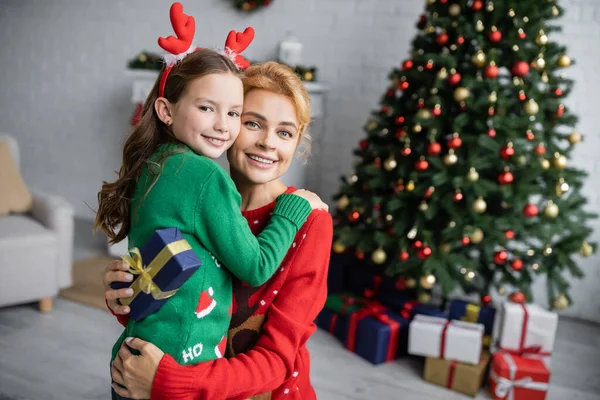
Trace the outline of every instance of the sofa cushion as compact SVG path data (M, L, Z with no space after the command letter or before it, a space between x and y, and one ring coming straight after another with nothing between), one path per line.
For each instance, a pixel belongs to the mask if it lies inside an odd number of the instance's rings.
M56 246L56 238L52 231L48 229L38 222L26 214L12 214L14 215L0 216L0 248L9 246L18 247L31 247L33 252L36 247L45 246Z
M25 212L30 210L32 205L32 196L25 185L17 167L10 152L8 141L2 140L0 143L0 193L3 193L0 197L0 215L5 215L14 212Z

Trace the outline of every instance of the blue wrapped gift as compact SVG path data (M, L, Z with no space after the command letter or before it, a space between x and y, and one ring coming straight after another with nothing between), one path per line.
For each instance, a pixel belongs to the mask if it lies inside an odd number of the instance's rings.
M407 354L409 321L401 316L388 311L383 311L364 318L357 323L356 332L356 342L354 348L354 352L375 365L387 362Z
M134 290L133 296L121 299L121 303L130 306L130 318L135 321L139 320L157 311L188 279L202 264L183 235L177 228L167 228L155 231L141 249L130 249L129 254L124 256L123 260L128 264L130 271L136 277L132 283L120 282L113 282L110 286L114 289L119 289L130 287Z
M413 306L413 315L424 315L443 318L447 319L447 313L443 310L440 309L440 307L428 304L417 304Z
M456 320L461 320L476 323L480 323L484 325L484 344L488 345L493 331L496 309L489 306L480 306L463 300L455 299L450 302L449 311L449 319Z
M337 338L343 343L345 342L348 330L348 326L349 320L348 315L341 315L334 312L326 308L324 308L318 315L316 321L317 326L333 335Z

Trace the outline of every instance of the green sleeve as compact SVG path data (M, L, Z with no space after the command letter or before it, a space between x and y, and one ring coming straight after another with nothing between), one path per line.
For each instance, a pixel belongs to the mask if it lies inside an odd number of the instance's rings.
M287 194L279 196L269 225L257 236L253 235L246 220L241 213L241 197L230 177L218 170L214 170L207 179L198 198L195 213L195 228L196 236L207 249L233 274L244 282L252 286L260 286L272 276L281 263L293 241L296 234L311 212L310 204L304 199L295 195Z

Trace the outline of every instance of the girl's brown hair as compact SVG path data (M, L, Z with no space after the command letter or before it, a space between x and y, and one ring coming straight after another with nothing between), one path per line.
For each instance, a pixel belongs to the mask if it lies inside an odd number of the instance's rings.
M118 178L113 182L103 182L102 188L98 194L98 209L94 225L94 232L101 228L108 236L111 243L116 243L122 240L129 234L130 226L130 214L131 198L134 192L137 181L143 169L150 162L150 158L159 146L166 143L177 142L170 128L159 119L155 109L154 104L158 97L158 88L164 67L143 107L140 121L126 140L123 150L122 166L118 172ZM211 74L220 73L230 73L240 76L238 69L230 59L212 50L206 49L199 49L188 55L170 71L165 86L165 98L171 103L177 103L192 80Z
M296 110L299 126L299 133L301 137L300 147L302 148L301 155L305 162L310 155L311 149L311 137L306 131L311 119L310 98L303 83L297 75L287 66L272 61L260 64L256 64L249 67L242 78L244 86L244 95L255 89L262 89L288 97L292 102Z

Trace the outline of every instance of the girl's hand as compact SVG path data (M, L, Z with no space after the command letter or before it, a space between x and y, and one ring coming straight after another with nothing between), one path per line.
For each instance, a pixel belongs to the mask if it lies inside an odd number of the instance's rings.
M322 201L319 196L312 192L304 189L299 189L292 193L295 195L297 195L307 200L310 204L312 209L319 209L323 210L328 211L329 208L327 204Z
M116 314L122 315L130 313L130 307L121 305L118 301L121 298L131 297L133 294L133 290L129 288L115 290L111 288L110 284L113 282L131 282L133 279L133 275L127 272L127 267L122 260L114 260L107 265L103 280L105 292L105 298L110 309Z
M120 349L114 361L111 369L111 373L114 383L112 384L113 388L117 394L123 397L135 399L151 399L152 384L160 362L164 354L160 349L151 343L142 340L138 338L127 338L122 344ZM140 355L133 355L127 346L140 352Z

